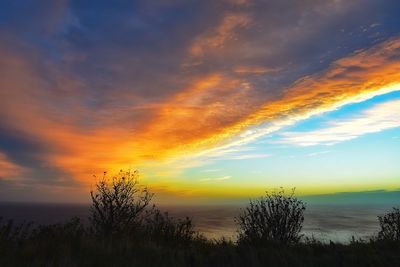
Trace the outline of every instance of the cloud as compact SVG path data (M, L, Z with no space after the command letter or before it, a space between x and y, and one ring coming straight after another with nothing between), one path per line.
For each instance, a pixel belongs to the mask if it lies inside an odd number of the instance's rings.
M243 74L255 74L259 75L268 73L273 72L278 72L280 69L269 68L256 66L239 66L233 69L235 70L232 70L236 73Z
M302 146L323 145L332 145L341 142L353 139L366 134L379 132L396 127L400 127L400 99L378 104L358 115L350 118L330 122L328 126L324 128L312 131L304 132L287 132L282 134L279 143Z
M250 154L234 155L223 157L223 159L232 160L240 160L251 159L262 158L266 158L271 156L270 154L256 153L254 154Z
M235 30L238 28L247 26L250 22L250 18L246 14L240 13L228 13L223 16L221 23L214 29L210 32L205 34L198 37L190 48L190 53L196 57L203 56L205 53L214 52L217 50L222 50L228 41L235 38Z
M8 159L8 158L5 154L0 152L0 179L10 179L16 176L20 175L20 174L23 170L23 169Z
M215 180L222 181L223 180L227 180L232 178L232 176L222 176L224 177L219 177L215 178Z
M392 39L365 50L358 51L349 56L333 62L327 70L301 79L285 90L282 96L277 99L270 100L260 106L256 111L251 113L247 111L242 113L247 115L234 115L230 124L213 124L214 115L217 122L226 115L240 114L242 109L228 110L224 107L207 109L212 113L204 112L204 125L198 118L196 124L189 124L198 113L198 109L186 108L182 111L175 109L172 113L170 107L179 107L175 101L194 101L199 104L205 93L215 93L214 86L218 86L222 81L219 76L214 76L190 90L179 95L169 102L163 116L152 124L157 127L147 130L148 140L169 140L168 145L179 144L170 148L174 155L179 155L181 150L193 150L194 157L212 157L216 154L220 155L229 153L229 149L241 146L296 122L310 117L319 114L337 109L347 104L361 102L378 95L400 90L400 64L397 58L399 51L400 39ZM221 90L230 90L225 81ZM247 95L239 94L241 99ZM235 97L229 99L234 102ZM209 113L212 117L206 117ZM222 121L226 121L225 117Z
M232 178L233 177L228 175L226 176L219 177L213 178L206 178L200 179L201 182L205 182L220 181L228 180Z
M268 101L255 112L214 134L211 139L203 139L203 143L215 144L213 148L205 149L197 155L203 156L226 152L233 147L239 147L254 141L259 138L277 131L286 126L292 125L298 121L306 119L316 115L335 110L347 104L361 102L376 96L400 90L400 64L398 60L400 44L400 39L396 38L379 44L369 49L358 51L349 56L333 62L327 70L301 79L285 90L280 98ZM217 139L221 142L216 143Z
M266 154L243 153L242 145L302 119L396 89L391 86L399 82L399 38L388 39L394 34L392 27L384 27L386 17L392 20L399 16L391 4L365 3L359 6L359 1L308 1L302 4L289 1L200 1L189 4L185 1L123 1L111 6L102 2L91 4L82 2L66 1L56 5L47 3L19 5L0 3L0 15L2 22L0 41L0 126L0 150L8 162L29 171L23 183L40 186L47 183L55 187L80 187L86 191L90 185L92 174L108 169L112 171L129 166L156 168L161 165L169 169L188 166L194 166L223 157L235 159L266 157ZM368 25L379 23L366 34L359 30L359 24ZM350 38L348 32L355 32Z

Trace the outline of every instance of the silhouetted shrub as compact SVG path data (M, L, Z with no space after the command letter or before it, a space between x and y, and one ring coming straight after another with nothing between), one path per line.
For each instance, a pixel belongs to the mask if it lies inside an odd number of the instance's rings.
M46 225L40 225L33 231L32 236L33 239L37 240L41 239L42 240L50 241L63 242L79 240L86 236L86 230L79 217L74 217L63 223L52 224Z
M251 201L244 211L236 220L236 221L239 226L238 242L255 243L266 242L297 243L300 239L302 235L300 233L304 219L305 204L300 200L294 197L294 188L290 195L285 195L283 190L277 192L269 193L267 192L265 197L262 197L257 200Z
M105 172L101 179L96 183L96 190L90 192L92 203L90 210L90 215L89 219L93 231L97 234L107 237L118 235L125 235L131 232L134 227L140 225L144 217L146 210L153 196L146 188L138 185L138 172L125 172L121 170L119 174L109 179Z
M4 220L1 216L0 219L0 245L1 243L10 242L19 242L26 239L30 236L32 223L21 223L17 224L12 220Z
M400 241L400 209L398 208L393 208L393 210L383 216L378 216L380 227L381 228L378 234L378 239L383 240L387 240Z
M194 239L197 233L194 229L192 221L188 216L183 219L176 219L172 217L166 212L161 212L160 210L156 209L151 217L147 219L145 227L145 233L154 241L158 243L163 242L170 244L185 244Z

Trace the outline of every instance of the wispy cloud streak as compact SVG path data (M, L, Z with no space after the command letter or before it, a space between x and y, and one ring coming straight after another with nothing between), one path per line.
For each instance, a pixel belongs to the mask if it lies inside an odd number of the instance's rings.
M324 128L312 131L300 132L287 132L282 134L282 138L277 142L281 143L301 146L324 145L332 145L341 142L353 139L366 134L379 132L396 127L400 127L400 100L396 100L394 101L389 101L375 106L354 117L337 121L330 122L328 126Z

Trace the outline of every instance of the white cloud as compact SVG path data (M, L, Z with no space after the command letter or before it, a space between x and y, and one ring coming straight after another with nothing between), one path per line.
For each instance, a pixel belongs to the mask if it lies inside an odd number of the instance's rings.
M205 182L220 181L227 180L232 178L233 177L228 175L226 176L219 177L213 178L206 178L200 179L201 182Z
M242 160L247 159L264 158L272 156L270 154L266 154L260 153L262 154L250 154L234 155L225 157L224 159L231 160Z
M272 143L272 141L264 142L258 140L261 138L274 134L285 127L291 126L300 121L306 120L316 115L334 111L339 109L345 105L360 103L381 95L387 94L393 92L400 91L400 83L391 85L386 86L376 90L347 98L342 101L336 102L329 106L310 110L306 112L288 117L267 122L260 125L254 126L243 132L239 135L229 139L225 142L217 146L194 153L189 156L172 159L172 162L178 162L178 168L182 168L180 169L202 166L220 160L243 159L244 156L240 157L237 155L245 150L249 151L254 150L247 145L257 142L264 143ZM296 135L302 134L307 135L307 133L287 133L289 136L283 136L279 143L283 144L308 146L320 144L317 142L313 142L307 140L301 144L295 140ZM335 142L327 142L323 144L333 144L344 140L339 140ZM267 157L267 153L263 156L258 157ZM168 165L174 164L169 161ZM301 135L297 137L300 139ZM246 154L251 154L250 152Z
M231 176L222 176L224 177L220 177L213 179L219 181L231 179L233 177Z
M324 145L332 145L344 141L350 140L369 133L375 133L400 126L400 100L394 100L379 104L378 104L358 115L348 119L331 122L328 127L312 131L304 132L287 132L282 134L282 139L277 142L281 143L301 146Z

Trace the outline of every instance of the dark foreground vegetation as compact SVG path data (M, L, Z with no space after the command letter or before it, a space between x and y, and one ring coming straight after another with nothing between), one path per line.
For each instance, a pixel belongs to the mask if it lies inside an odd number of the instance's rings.
M390 212L378 218L381 228L377 236L368 240L353 240L348 244L323 243L300 235L304 218L303 213L306 207L303 202L294 197L293 192L288 195L283 191L271 193L250 203L236 219L238 226L238 240L234 242L229 240L208 240L194 230L191 218L176 219L157 209L151 202L153 195L137 183L137 172L121 172L116 176L109 179L104 175L98 182L95 190L91 193L92 203L89 223L83 223L78 217L61 224L37 226L31 223L15 224L11 221L0 219L0 266L171 266L325 266L400 266L400 210L395 208Z

